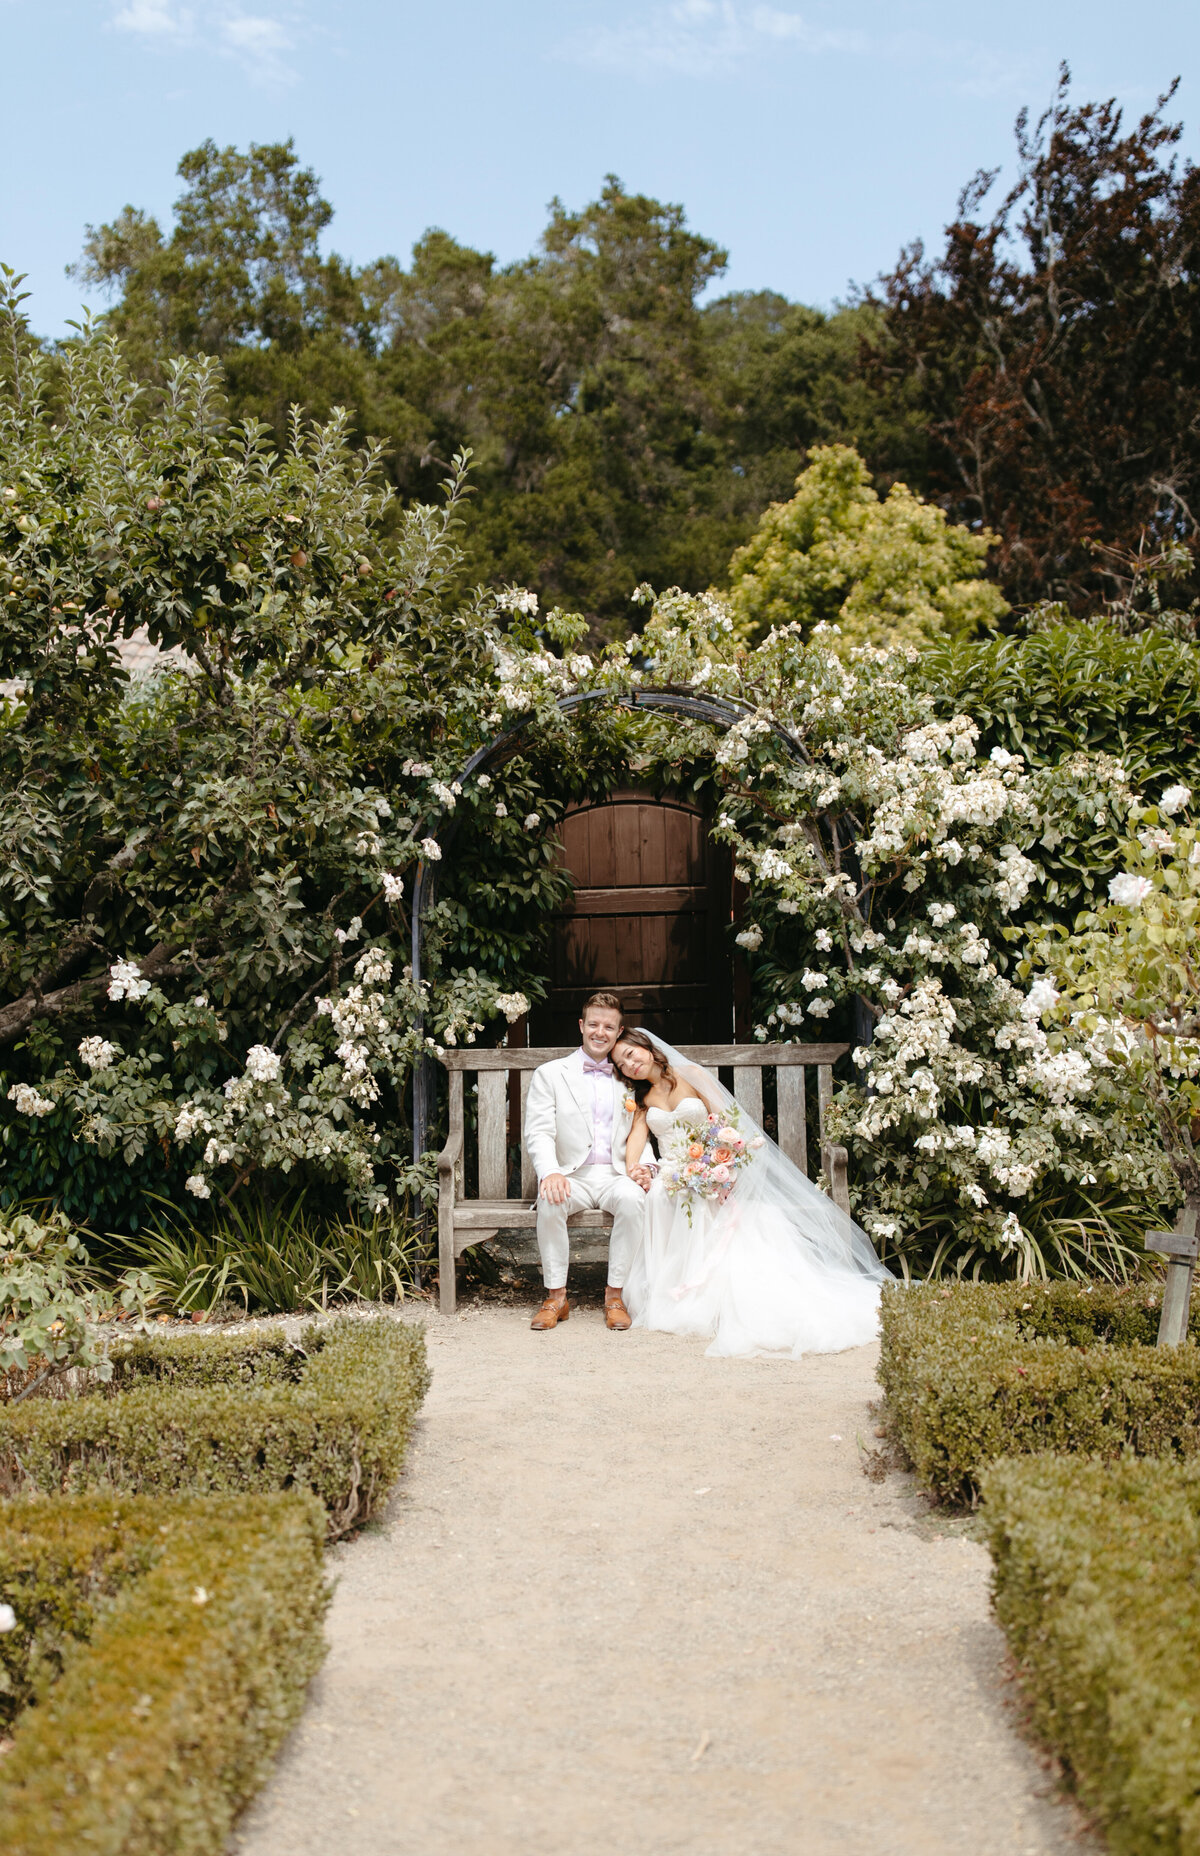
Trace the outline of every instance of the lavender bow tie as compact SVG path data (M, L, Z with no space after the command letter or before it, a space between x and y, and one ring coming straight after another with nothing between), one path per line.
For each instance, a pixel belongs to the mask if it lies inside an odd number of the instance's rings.
M583 1064L584 1075L599 1075L607 1077L611 1077L613 1073L611 1062L607 1060L597 1062L585 1056Z

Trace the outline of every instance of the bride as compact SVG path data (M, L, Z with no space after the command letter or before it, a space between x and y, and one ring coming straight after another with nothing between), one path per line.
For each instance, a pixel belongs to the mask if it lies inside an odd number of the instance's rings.
M865 1234L764 1136L723 1200L701 1199L685 1203L668 1195L662 1173L654 1179L645 1205L644 1241L625 1285L625 1301L636 1326L708 1338L710 1355L802 1354L837 1351L867 1343L876 1335L880 1284L889 1277ZM747 1141L760 1135L716 1078L659 1038L640 1029L621 1032L611 1059L632 1090L634 1121L626 1146L626 1171L639 1167L651 1133L664 1155L683 1127L706 1124L710 1114L737 1120Z

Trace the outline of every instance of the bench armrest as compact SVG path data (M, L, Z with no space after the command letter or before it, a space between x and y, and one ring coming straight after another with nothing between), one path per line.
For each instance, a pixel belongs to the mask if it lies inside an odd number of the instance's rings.
M451 1133L445 1145L437 1157L437 1169L440 1174L452 1172L461 1157L464 1143L464 1130L460 1128Z

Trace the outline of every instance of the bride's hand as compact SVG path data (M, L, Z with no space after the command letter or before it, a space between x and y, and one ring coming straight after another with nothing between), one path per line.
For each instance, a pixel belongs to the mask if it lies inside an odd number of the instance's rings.
M638 1164L628 1169L628 1175L643 1191L648 1192L653 1181L653 1171L648 1165Z

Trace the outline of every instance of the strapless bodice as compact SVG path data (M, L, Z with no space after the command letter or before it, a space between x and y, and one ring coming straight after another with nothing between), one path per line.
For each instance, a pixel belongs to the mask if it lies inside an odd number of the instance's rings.
M708 1109L698 1097L685 1097L672 1110L649 1105L646 1110L648 1127L658 1140L669 1135L677 1119L707 1121Z

